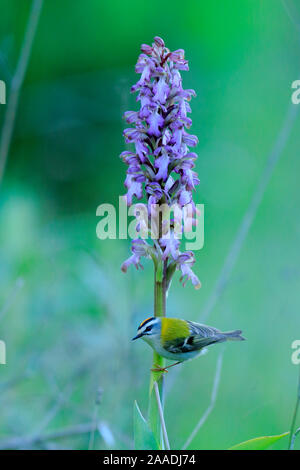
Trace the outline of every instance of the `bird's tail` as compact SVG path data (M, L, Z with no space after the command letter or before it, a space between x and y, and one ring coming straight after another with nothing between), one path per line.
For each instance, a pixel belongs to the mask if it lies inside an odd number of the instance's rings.
M242 334L242 330L233 330L235 331L225 332L223 333L226 338L226 340L235 341L243 341L246 339L240 334Z

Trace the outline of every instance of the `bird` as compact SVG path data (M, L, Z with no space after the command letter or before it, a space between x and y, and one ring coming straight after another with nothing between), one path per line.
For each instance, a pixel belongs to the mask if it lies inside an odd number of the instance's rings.
M242 331L238 330L223 332L213 327L190 321L177 318L163 317L148 317L138 326L137 334L131 341L141 338L153 348L158 354L167 359L177 361L166 367L156 367L150 370L157 372L167 372L169 368L179 364L187 360L192 359L206 351L206 347L212 344L219 343L229 340L234 341L243 341L246 339L241 335Z

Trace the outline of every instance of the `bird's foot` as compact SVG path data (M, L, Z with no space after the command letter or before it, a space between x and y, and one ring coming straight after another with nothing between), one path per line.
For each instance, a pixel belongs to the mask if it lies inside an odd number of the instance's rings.
M154 364L155 366L155 368L152 368L151 371L154 372L161 372L166 373L168 372L167 368L160 367L156 364Z

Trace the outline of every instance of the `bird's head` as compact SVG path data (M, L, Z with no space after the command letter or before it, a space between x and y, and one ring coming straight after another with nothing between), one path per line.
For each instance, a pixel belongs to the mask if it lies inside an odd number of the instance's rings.
M160 338L161 330L161 319L159 318L153 317L149 317L140 324L137 331L137 335L131 340L137 340L135 339L141 338L150 343Z

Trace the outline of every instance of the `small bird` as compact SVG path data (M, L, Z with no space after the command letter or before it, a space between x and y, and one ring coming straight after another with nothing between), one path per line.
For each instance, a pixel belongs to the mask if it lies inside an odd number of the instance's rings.
M175 363L163 368L159 367L152 369L154 371L167 372L167 369L197 356L204 351L205 347L215 343L223 342L228 340L235 341L242 341L246 339L241 335L242 331L238 330L226 332L222 332L216 328L197 323L176 318L162 317L149 317L142 322L138 328L138 334L132 340L141 338L149 344L157 353L165 358L176 361Z

